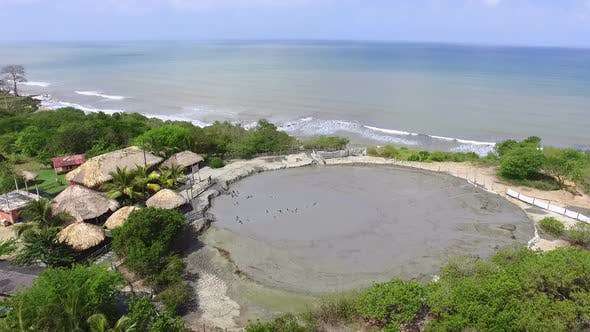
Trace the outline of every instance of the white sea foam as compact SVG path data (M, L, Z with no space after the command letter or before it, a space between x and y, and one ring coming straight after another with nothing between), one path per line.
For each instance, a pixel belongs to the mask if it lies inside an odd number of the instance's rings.
M20 85L36 87L49 87L51 84L47 82L35 81L30 81L28 82L23 82L19 83Z
M42 109L55 110L62 108L70 107L78 109L86 113L96 113L100 112L108 114L121 113L126 111L123 109L108 109L100 108L64 101L55 100L48 94L35 96L33 98L40 101ZM142 113L138 113L147 117L160 119L164 121L187 121L199 127L206 127L212 124L205 122L198 120L190 119L186 117L166 115L158 115Z
M91 96L98 97L111 100L121 100L126 99L126 97L117 95L110 95L104 94L98 91L75 91L76 94L87 96Z
M495 143L432 135L422 134L393 129L383 128L365 125L355 122L339 120L324 120L307 117L294 121L287 122L278 127L283 131L306 136L321 135L331 135L340 132L345 132L355 134L368 139L386 143L395 143L414 146L421 145L424 141L437 140L454 144L458 146L449 146L449 150L460 152L474 152L483 156L493 151Z
M392 129L388 129L376 127L368 126L365 125L364 127L374 131L382 132L388 134L396 135L413 136L417 136L420 134L397 130Z

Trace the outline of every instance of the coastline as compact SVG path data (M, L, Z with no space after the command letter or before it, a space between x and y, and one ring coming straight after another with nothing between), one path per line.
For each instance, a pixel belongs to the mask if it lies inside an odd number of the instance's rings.
M290 120L278 120L273 122L280 130L298 137L310 137L324 135L343 135L360 144L371 143L375 145L384 144L397 144L412 147L423 148L429 150L438 150L458 152L474 152L483 157L492 151L497 143L488 141L481 141L465 138L448 137L439 135L413 132L395 129L383 128L363 123L358 121L316 118L312 117L303 117ZM31 95L40 102L40 109L49 111L67 107L79 109L87 113L93 113L102 112L108 114L127 112L124 108L101 108L68 101L55 100L51 95L45 94ZM155 114L138 112L142 116L168 121L182 121L189 122L198 127L205 127L212 124L210 120L195 118L191 116ZM108 97L108 100L120 101L128 98L123 96L106 95L96 91L76 91L77 94L102 98ZM247 129L256 126L256 121L245 121L234 117L228 121L239 124Z

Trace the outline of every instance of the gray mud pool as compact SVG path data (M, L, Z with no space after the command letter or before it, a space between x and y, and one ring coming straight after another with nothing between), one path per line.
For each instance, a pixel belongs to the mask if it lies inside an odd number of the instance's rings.
M517 244L525 244L533 235L533 226L524 212L501 197L476 188L462 180L446 175L402 168L342 166L292 169L258 174L240 181L231 187L229 193L214 200L211 212L215 215L216 223L205 239L208 244L227 251L239 269L252 279L264 285L291 291L313 294L342 291L367 286L376 281L384 281L395 277L428 279L435 275L449 257L463 255L489 256L499 248Z

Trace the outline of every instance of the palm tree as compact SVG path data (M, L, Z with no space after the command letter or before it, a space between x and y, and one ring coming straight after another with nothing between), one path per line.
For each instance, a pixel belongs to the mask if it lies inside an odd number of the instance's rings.
M176 187L184 180L185 176L183 172L183 168L180 166L174 164L169 167L165 167L160 169L160 177L159 181L163 187L171 189Z
M110 173L112 181L108 183L104 186L107 192L107 196L112 199L120 199L127 200L134 202L144 197L144 194L142 189L138 187L138 183L135 179L135 172L130 172L125 168L122 169L118 167L115 171Z
M135 180L139 188L140 188L144 191L156 192L161 189L160 185L156 183L161 175L154 171L150 172L147 167L138 167L135 173Z
M32 201L26 206L22 212L22 215L25 221L36 223L42 226L53 226L54 219L52 213L51 202L46 199L41 199Z
M72 219L70 215L65 212L61 212L57 214L53 214L52 211L51 202L46 199L38 199L30 202L23 210L22 215L26 223L19 224L16 228L16 233L19 237L29 230L35 230L58 226Z
M131 322L131 319L123 315L115 324L112 328L109 328L109 324L108 320L105 315L101 314L94 314L87 319L88 324L91 332L136 332L136 324Z

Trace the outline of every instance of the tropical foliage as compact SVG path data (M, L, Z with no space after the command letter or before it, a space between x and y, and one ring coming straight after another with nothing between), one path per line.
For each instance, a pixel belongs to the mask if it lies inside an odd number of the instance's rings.
M53 214L50 201L43 199L32 201L26 206L22 213L25 222L17 225L16 231L20 244L16 253L15 262L24 265L33 265L39 262L43 263L49 266L67 266L73 263L74 259L74 255L70 248L66 245L61 243L57 240L57 235L61 229L59 226L72 218L66 213Z
M88 319L96 313L102 313L109 317L114 317L116 297L122 284L122 278L117 273L112 272L101 266L76 266L70 269L51 268L44 271L35 281L32 287L22 291L4 301L1 305L9 308L5 317L0 318L0 331L80 331L89 330Z
M342 326L339 324L357 324L356 330L363 330L363 326L382 328L388 331L405 330L416 330L421 327L428 331L578 331L590 328L590 251L576 248L561 248L547 253L535 252L525 249L504 250L487 260L468 258L455 259L443 268L437 281L426 284L397 280L372 286L349 300L341 301L338 306L330 306L328 311L323 307L299 316L287 315L268 322L253 322L246 330L251 332L284 331L315 331L320 326Z

